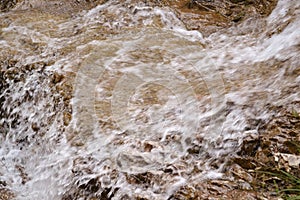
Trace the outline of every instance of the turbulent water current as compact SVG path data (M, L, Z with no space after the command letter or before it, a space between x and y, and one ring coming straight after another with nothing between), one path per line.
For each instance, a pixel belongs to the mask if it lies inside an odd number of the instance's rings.
M132 5L115 1L109 1L96 7L78 12L68 17L50 10L29 9L28 5L0 14L1 113L0 126L0 184L13 193L15 199L82 199L96 197L103 199L132 199L136 197L161 200L172 199L172 195L181 187L210 179L226 178L224 166L229 158L238 150L245 136L257 133L258 126L277 113L272 112L272 106L282 106L292 109L295 102L300 102L300 30L300 0L279 0L275 9L265 18L250 18L229 28L204 36L198 31L189 31L170 7L150 7L143 4Z

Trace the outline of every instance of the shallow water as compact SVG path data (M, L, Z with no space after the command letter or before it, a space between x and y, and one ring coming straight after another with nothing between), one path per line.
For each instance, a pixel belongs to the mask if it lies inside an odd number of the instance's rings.
M150 7L141 4L132 7L125 3L109 1L92 9L68 16L38 10L14 10L0 15L2 28L0 33L1 69L5 82L0 96L3 101L1 117L0 177L15 194L17 199L59 199L80 190L91 193L91 189L81 189L96 179L100 184L94 193L99 195L105 191L113 195L112 199L133 198L137 195L151 199L168 199L181 186L200 182L205 179L224 178L223 166L231 155L236 151L246 135L256 134L260 124L277 114L272 111L271 106L284 106L292 109L292 103L300 100L299 43L300 1L280 1L272 14L266 18L251 18L240 24L203 38L201 32L187 30L170 8ZM153 176L150 183L141 181L137 184L128 177L147 172ZM56 74L64 74L64 78L60 79Z

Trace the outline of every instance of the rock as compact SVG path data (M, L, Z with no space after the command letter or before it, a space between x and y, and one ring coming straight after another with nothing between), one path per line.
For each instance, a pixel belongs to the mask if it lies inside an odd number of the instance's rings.
M240 152L237 154L244 156L254 156L256 153L260 145L260 140L258 135L251 135L249 136L243 140L242 146Z
M8 189L2 188L0 188L0 200L12 200L15 196L13 192Z
M285 162L289 164L288 165L291 167L298 168L300 167L300 156L298 156L290 154L280 153L276 153L275 156L279 162L281 159Z
M244 190L248 190L248 191L253 189L249 183L242 180L240 180L239 179L238 184L239 189Z
M8 11L16 6L16 4L21 0L0 0L0 11Z
M165 4L176 10L178 17L181 19L188 29L193 30L199 30L205 36L224 28L228 27L242 21L254 16L260 15L261 16L266 16L270 14L277 4L277 0L263 0L259 1L249 0L200 0L180 1L166 0L164 4Z
M242 167L242 168L249 169L254 169L256 166L254 159L250 157L236 157L233 159L234 163L236 163Z
M55 85L56 84L62 81L64 77L64 75L60 74L56 72L55 72L52 77L52 81Z
M242 179L250 183L253 182L254 178L248 173L240 166L236 164L233 164L233 166L231 166L229 170L236 176L238 177L236 178Z
M62 2L58 0L47 0L49 1L43 0L0 0L0 11L4 12L8 11L12 9L19 10L25 10L32 9L39 10L46 13L64 15L70 15L80 11L90 9L96 6L104 3L108 1L106 0L66 0Z
M246 2L246 0L229 0L233 3L237 3Z
M276 165L274 161L275 161L272 153L271 150L265 149L264 150L257 152L257 154L255 156L256 161L260 164L259 165L269 166L273 166Z
M155 145L151 143L151 141L147 142L144 142L144 151L148 152L152 152L151 151L155 146Z
M242 199L249 200L257 200L257 194L254 192L239 190L234 190L232 191L227 194L227 198L225 199L238 200Z
M300 142L294 141L295 142L291 141L286 141L282 144L288 149L288 153L294 154L296 155L300 155L300 150L299 152L300 146Z
M155 175L150 172L144 172L146 173L132 174L126 174L126 178L128 182L128 183L133 184L145 184L149 185L152 181L154 179Z
M32 123L31 127L33 131L37 132L37 130L38 132L40 128L39 127L36 123Z
M271 108L273 112L278 113L268 121L261 124L258 129L259 135L256 137L247 137L243 142L240 150L232 160L233 164L228 168L235 178L243 179L249 183L251 187L258 189L263 193L264 191L265 193L264 197L258 195L256 199L274 199L268 197L276 195L274 187L274 181L276 181L280 188L289 188L289 183L285 182L270 174L262 172L272 172L280 174L282 169L293 176L299 177L300 158L299 151L299 147L300 141L298 136L300 128L297 117L291 112L281 106L282 107L273 107ZM300 102L295 102L293 106L297 107Z

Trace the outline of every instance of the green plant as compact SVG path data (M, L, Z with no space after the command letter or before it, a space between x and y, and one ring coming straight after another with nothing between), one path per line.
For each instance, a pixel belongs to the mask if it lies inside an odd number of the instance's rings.
M277 182L274 179L274 185L276 189L276 193L284 198L288 200L300 200L300 178L299 178L295 176L294 175L282 170L280 170L278 171L273 172L267 171L256 171L259 173L263 173L263 174L272 176L280 179L285 182L286 188L280 190Z

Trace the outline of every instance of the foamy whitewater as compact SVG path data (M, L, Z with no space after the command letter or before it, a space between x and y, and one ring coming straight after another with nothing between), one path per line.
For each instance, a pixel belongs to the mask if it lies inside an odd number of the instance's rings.
M0 41L1 55L18 61L15 66L21 71L11 73L13 77L0 97L5 99L2 106L7 114L0 120L1 127L0 140L0 180L5 181L9 189L15 193L17 199L61 199L67 193L94 180L98 180L101 184L96 193L108 192L112 199L119 200L126 196L130 199L136 194L152 200L164 200L170 198L177 189L188 183L196 183L206 179L216 179L224 177L223 167L229 157L235 153L247 134L257 134L258 124L252 123L269 119L271 115L265 107L269 105L287 105L295 101L300 101L300 75L295 73L299 67L300 39L300 0L280 0L270 16L266 18L249 19L238 25L203 38L200 32L186 30L183 24L169 8L152 8L138 5L134 8L124 7L112 1L80 13L67 20L56 16L28 14L23 16L16 13L3 13L1 17L11 15L9 25L1 30ZM147 172L157 175L159 179L154 178L150 188L142 184L130 184L127 176ZM63 99L66 85L53 84L51 78L54 73L64 74L67 80L70 73L69 82L71 97ZM71 121L65 125L64 119L66 111L71 113ZM9 69L9 63L3 62L1 71ZM21 70L22 66L35 66L35 68ZM171 169L173 174L163 173L167 169Z

